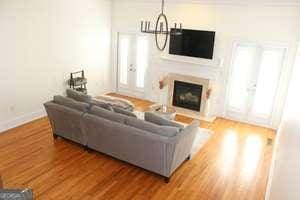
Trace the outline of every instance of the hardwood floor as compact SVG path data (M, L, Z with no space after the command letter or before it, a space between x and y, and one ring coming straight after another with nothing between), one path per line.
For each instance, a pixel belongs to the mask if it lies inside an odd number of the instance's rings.
M33 189L36 199L182 199L213 200L226 199L230 200L253 199L264 199L267 180L271 159L272 145L268 145L268 138L274 139L275 135L273 130L219 118L213 123L201 123L201 127L211 129L214 133L208 142L193 159L183 164L172 177L170 183L166 184L161 177L152 173L100 153L93 152L89 153L83 150L81 146L62 139L53 140L49 122L46 117L32 122L0 134L0 170L5 188L20 188L29 187ZM128 98L141 110L146 110L151 103L132 98ZM181 116L176 116L176 120L188 123L191 119Z

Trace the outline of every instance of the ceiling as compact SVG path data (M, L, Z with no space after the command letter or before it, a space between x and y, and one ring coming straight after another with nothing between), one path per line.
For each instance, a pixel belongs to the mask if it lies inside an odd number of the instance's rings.
M214 4L233 5L261 5L280 6L300 6L300 0L165 0L165 3L191 3L210 4ZM160 0L114 0L112 1L123 2L147 2L151 3L157 2L157 3L162 1Z

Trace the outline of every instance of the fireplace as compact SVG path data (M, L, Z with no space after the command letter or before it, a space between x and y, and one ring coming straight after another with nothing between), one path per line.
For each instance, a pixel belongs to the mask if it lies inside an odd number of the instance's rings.
M214 93L209 92L214 90L210 80L205 78L187 75L178 74L172 73L168 73L168 88L167 105L171 107L175 107L177 114L185 116L196 119L212 122L215 120L216 116L211 114L211 99L210 95ZM209 96L206 94L210 94Z
M181 107L187 109L200 112L201 102L201 101L203 86L201 85L175 80L174 83L173 100L172 105L177 107Z

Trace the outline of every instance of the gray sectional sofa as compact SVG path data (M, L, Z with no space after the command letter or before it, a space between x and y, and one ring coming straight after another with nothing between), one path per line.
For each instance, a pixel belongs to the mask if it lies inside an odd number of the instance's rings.
M116 109L106 105L94 103L90 103L89 98L79 98L72 95L83 95L70 90L66 94L73 93L68 97L58 96L54 96L53 100L44 104L46 110L51 124L54 138L59 136L73 141L82 145L86 148L95 150L153 172L165 177L167 183L172 174L185 160L189 158L191 149L199 123L198 121L194 121L189 125L185 127L176 123L167 121L164 119L160 120L159 117L151 113L145 113L145 117L148 121L138 119L132 114L125 113L129 111L120 112L120 108Z

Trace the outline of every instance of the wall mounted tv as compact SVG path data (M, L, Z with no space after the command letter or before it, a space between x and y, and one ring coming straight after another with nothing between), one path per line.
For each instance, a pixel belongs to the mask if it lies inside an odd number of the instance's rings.
M213 59L214 46L215 36L215 32L209 31L192 30L186 29L182 29L182 34L179 35L171 34L170 39L169 50L169 54L186 56L202 58L207 59ZM175 29L171 29L171 33L173 30Z

